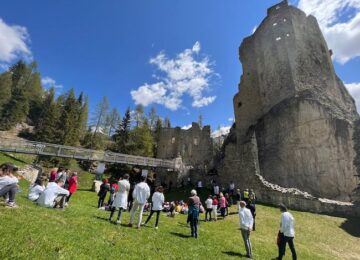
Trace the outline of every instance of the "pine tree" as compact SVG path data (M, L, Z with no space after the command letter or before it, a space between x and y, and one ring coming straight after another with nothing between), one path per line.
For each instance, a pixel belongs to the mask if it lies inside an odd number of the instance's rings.
M58 123L60 116L59 106L55 100L55 89L51 88L48 92L42 104L42 111L37 122L34 129L35 133L35 140L39 141L51 143L57 143L59 134Z
M131 132L130 138L129 153L135 155L148 157L152 157L153 155L153 138L147 118L144 118L142 125L135 127Z
M155 107L151 107L151 108L148 115L149 123L151 130L154 130L155 129L158 116L157 116Z
M130 108L128 108L121 122L116 130L114 136L113 134L113 139L115 143L115 147L113 149L115 152L126 153L128 152L128 144L130 135L131 121Z
M1 114L2 109L4 105L4 104L8 103L11 97L11 91L12 81L10 72L5 72L1 74L0 75L0 116Z
M44 91L41 84L41 78L40 74L37 70L37 64L34 62L29 65L28 66L28 70L31 71L31 76L28 83L26 91L28 92L29 112L28 117L30 120L31 124L36 124L36 120L38 119L42 109L41 105L43 101L42 98L43 100Z

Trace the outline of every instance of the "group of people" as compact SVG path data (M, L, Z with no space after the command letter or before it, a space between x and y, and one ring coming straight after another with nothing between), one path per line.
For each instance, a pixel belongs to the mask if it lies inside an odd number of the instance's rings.
M67 206L72 195L77 191L77 187L78 181L76 172L71 173L70 170L59 167L60 168L51 171L49 178L46 176L40 176L34 183L30 185L28 196L28 199L38 204L39 206L51 208L57 208L62 209Z

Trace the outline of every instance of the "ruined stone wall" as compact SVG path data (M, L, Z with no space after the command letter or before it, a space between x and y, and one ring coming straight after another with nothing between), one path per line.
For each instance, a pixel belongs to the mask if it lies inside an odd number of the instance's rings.
M252 36L245 38L240 47L240 57L243 67L243 71L238 92L234 98L237 142L226 147L226 155L219 170L223 179L239 179L239 182L252 182L254 167L258 167L259 173L271 182L286 187L294 187L318 196L334 199L350 200L350 196L357 185L356 170L354 163L356 156L353 139L354 123L358 118L354 101L339 78L335 74L328 48L315 18L307 15L300 10L287 4L286 0L270 8L267 16ZM251 154L254 147L250 145L253 141L259 155Z
M176 128L165 128L161 130L160 135L160 141L158 147L158 151L157 158L169 159L173 159L181 155L182 160L185 165L193 166L194 168L205 169L210 169L212 166L213 153L213 149L212 140L210 135L211 131L209 126L205 126L201 129L197 123L193 123L191 128L186 130L178 127Z

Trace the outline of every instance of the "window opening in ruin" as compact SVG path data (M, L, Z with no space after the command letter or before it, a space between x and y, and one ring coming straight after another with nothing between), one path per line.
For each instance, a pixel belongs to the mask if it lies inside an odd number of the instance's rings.
M287 37L291 36L289 35L291 34L286 34Z
M281 40L281 37L277 37L276 40L277 41Z
M172 137L171 141L173 145L175 142L175 137Z
M285 23L287 21L285 17L283 20Z
M277 24L278 23L273 23L273 26L276 26Z
M198 138L194 138L194 145L198 145Z
M276 10L280 9L280 6L276 6Z
M242 106L242 102L239 102L238 105L238 107L241 107Z

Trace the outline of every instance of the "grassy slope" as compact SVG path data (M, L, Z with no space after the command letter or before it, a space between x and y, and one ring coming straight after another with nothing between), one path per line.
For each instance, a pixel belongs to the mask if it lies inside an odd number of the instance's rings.
M150 227L145 227L140 230L114 225L107 222L108 213L95 208L97 198L96 194L88 191L92 178L90 174L79 174L80 190L73 196L70 207L63 211L40 208L28 201L26 197L28 183L24 181L21 184L23 191L16 197L21 208L15 209L6 209L0 204L0 259L114 259L122 256L131 259L226 259L239 258L240 254L245 252L238 227L238 218L236 214L231 215L227 220L209 223L201 222L199 240L188 238L189 230L184 224L186 220L185 216L180 215L173 219L162 215L160 219L160 227L157 231ZM300 212L293 212L297 222L296 230L297 236L295 241L299 259L360 259L359 238L350 235L340 228L345 219ZM276 255L275 237L278 229L279 213L277 209L258 205L257 231L252 234L252 240L255 259L270 259ZM126 212L123 217L123 223L127 223L130 215ZM290 259L290 253L287 249L286 259ZM174 193L168 196L173 197Z

